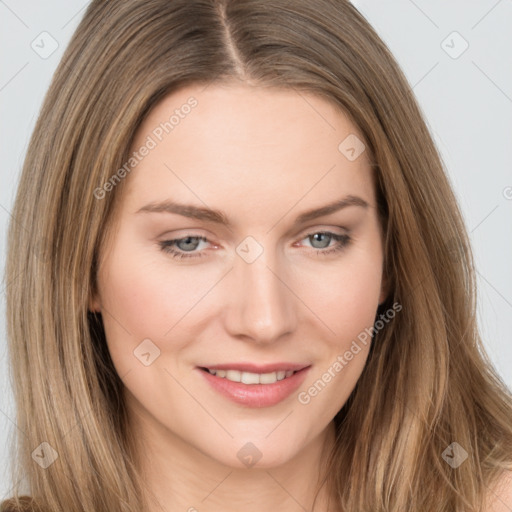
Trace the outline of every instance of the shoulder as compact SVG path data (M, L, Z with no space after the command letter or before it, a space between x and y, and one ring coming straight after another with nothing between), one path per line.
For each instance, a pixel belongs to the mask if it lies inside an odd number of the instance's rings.
M489 491L484 512L510 512L512 509L512 471L505 471L495 487Z

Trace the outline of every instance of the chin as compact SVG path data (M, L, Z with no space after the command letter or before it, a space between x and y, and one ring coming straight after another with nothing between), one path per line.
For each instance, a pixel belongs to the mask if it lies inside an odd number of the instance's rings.
M289 462L294 458L302 448L288 436L289 446L283 444L282 440L277 438L271 443L268 439L259 439L248 440L246 436L241 442L235 439L229 445L218 446L219 450L216 454L212 452L210 456L222 464L235 469L267 469L280 467Z

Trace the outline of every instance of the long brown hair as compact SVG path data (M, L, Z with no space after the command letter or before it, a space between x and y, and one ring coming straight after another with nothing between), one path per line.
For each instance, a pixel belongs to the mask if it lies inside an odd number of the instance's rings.
M512 396L486 354L476 325L474 268L467 233L441 160L410 87L386 45L356 8L345 0L93 0L64 54L47 94L27 152L10 224L6 270L7 322L11 375L17 407L18 442L13 447L13 499L4 502L2 510L137 512L146 510L122 397L122 383L108 355L101 318L88 312L89 297L95 291L98 255L112 228L113 213L128 176L100 198L95 191L126 163L135 132L152 107L166 95L186 85L241 80L248 84L316 94L336 105L360 129L372 162L385 236L385 272L391 287L384 310L397 302L403 307L396 319L374 334L368 361L351 396L335 418L336 445L325 461L325 481L336 508L347 512L450 511L478 511L505 469L512 469ZM461 447L468 456L457 468L447 460ZM34 462L37 455L57 459L45 468Z

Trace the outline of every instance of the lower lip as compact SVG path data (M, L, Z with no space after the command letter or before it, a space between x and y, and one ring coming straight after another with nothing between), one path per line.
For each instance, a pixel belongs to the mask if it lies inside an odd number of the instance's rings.
M234 382L224 378L218 377L204 370L197 368L211 386L220 393L235 402L250 407L259 408L272 406L277 404L284 400L300 387L304 380L308 371L311 367L309 366L295 373L289 377L271 384L246 384L239 382Z

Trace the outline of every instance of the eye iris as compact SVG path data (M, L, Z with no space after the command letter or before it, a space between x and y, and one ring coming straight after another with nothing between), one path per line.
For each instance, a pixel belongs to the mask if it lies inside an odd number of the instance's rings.
M186 251L188 248L188 250L192 250L196 249L200 241L197 237L189 237L191 236L184 238L177 241L176 242L177 247L182 250ZM185 246L181 245L185 243Z
M320 242L324 244L320 247L314 247L317 248L324 248L329 246L331 235L330 235L326 233L315 233L314 235L310 236L310 238L311 242L316 241L320 241ZM324 242L326 241L321 239L319 240L315 237L324 237L327 239L327 243Z

